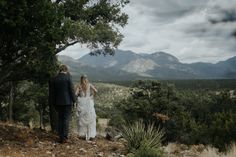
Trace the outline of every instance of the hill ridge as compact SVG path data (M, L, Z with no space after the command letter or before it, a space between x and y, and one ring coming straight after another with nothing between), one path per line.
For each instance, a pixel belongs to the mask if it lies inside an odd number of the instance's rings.
M236 78L236 60L236 56L220 62L213 64L214 63L198 62L189 64L180 62L178 58L172 55L162 51L156 52L149 54L138 54L134 52L127 50L125 51L121 50L117 50L114 56L91 56L88 54L78 59L73 59L59 55L59 59L61 62L70 66L75 75L81 75L81 73L85 73L90 76L91 76L97 80L106 81L121 80L144 79L207 79L231 79ZM75 72L81 70L82 68L82 72ZM101 76L101 72L105 77L107 78ZM100 74L97 73L100 71Z

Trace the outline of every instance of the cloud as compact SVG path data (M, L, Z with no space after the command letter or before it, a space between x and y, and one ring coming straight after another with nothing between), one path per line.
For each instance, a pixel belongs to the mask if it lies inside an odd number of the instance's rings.
M146 15L147 16L149 16L149 19L154 20L154 22L158 22L159 23L164 22L164 23L173 21L175 19L191 13L198 9L202 8L204 5L205 0L164 0L166 1L160 0L150 0L146 1L140 0L131 1L131 5L141 11L139 11L139 12Z
M141 36L145 37L144 43L146 43L136 47L131 47L131 50L142 53L146 52L165 51L174 55L184 62L195 62L199 61L214 62L231 57L235 55L235 39L231 37L231 33L236 27L235 23L217 24L213 25L209 20L210 17L215 16L221 16L222 11L232 7L229 2L213 0L201 0L197 1L193 0L152 0L146 1L138 0L132 2L127 11L130 15L130 24L125 29L124 34L133 30L132 32L136 32L136 36ZM129 49L126 45L133 42L132 36L126 36L126 38L120 48ZM136 27L140 30L135 31ZM235 0L230 1L236 3Z
M164 51L173 55L180 59L180 61L189 63L192 62L202 61L209 62L216 62L236 55L235 39L231 35L234 30L236 30L236 22L231 22L215 24L211 23L210 19L221 19L225 16L224 12L228 10L236 10L236 0L161 0L131 0L131 3L125 8L125 12L129 14L129 24L121 31L125 37L119 48L127 50L131 50L137 53L151 53L159 51ZM66 54L70 55L77 58L83 54L90 52L83 47L82 50L78 45L71 49L68 47Z
M60 55L66 55L72 57L76 59L81 57L89 53L91 51L85 46L87 45L76 44L74 45L69 47L65 50L60 53Z

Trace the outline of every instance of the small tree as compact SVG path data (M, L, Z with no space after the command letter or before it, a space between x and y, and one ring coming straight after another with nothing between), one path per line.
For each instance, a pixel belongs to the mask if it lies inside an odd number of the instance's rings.
M35 1L25 0L13 1L5 0L0 1L0 30L2 31L0 34L0 84L6 84L10 82L15 82L25 80L33 81L42 85L47 84L50 77L55 75L58 63L55 55L64 50L69 46L76 44L76 43L85 44L92 50L92 54L114 54L113 50L117 48L123 37L119 30L120 27L124 27L127 23L128 16L121 10L128 2L128 0L116 0L118 1L102 0L95 1L89 0L56 0L56 1L40 0ZM54 114L51 114L51 119L56 120ZM10 109L12 103L8 103ZM54 113L53 107L51 108Z

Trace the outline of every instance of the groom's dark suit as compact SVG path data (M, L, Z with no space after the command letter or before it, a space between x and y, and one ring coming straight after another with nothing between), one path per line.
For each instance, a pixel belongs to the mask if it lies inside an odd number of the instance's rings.
M69 127L69 123L71 114L71 109L76 100L75 99L74 87L72 82L71 77L69 73L65 73L61 72L53 79L53 83L51 87L53 88L53 95L52 93L53 99L53 103L55 106L58 112L59 120L59 130L60 141L62 142L68 138Z

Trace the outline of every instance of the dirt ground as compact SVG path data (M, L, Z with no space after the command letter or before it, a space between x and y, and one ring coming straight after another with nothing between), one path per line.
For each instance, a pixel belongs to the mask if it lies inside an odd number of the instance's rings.
M117 142L109 141L102 137L98 138L94 142L89 141L89 142L78 138L77 134L70 135L70 139L68 143L64 144L60 144L57 142L58 138L55 134L45 131L46 130L34 129L32 130L27 127L21 125L5 123L0 123L0 157L107 157L122 156L125 152L124 146L121 142Z

